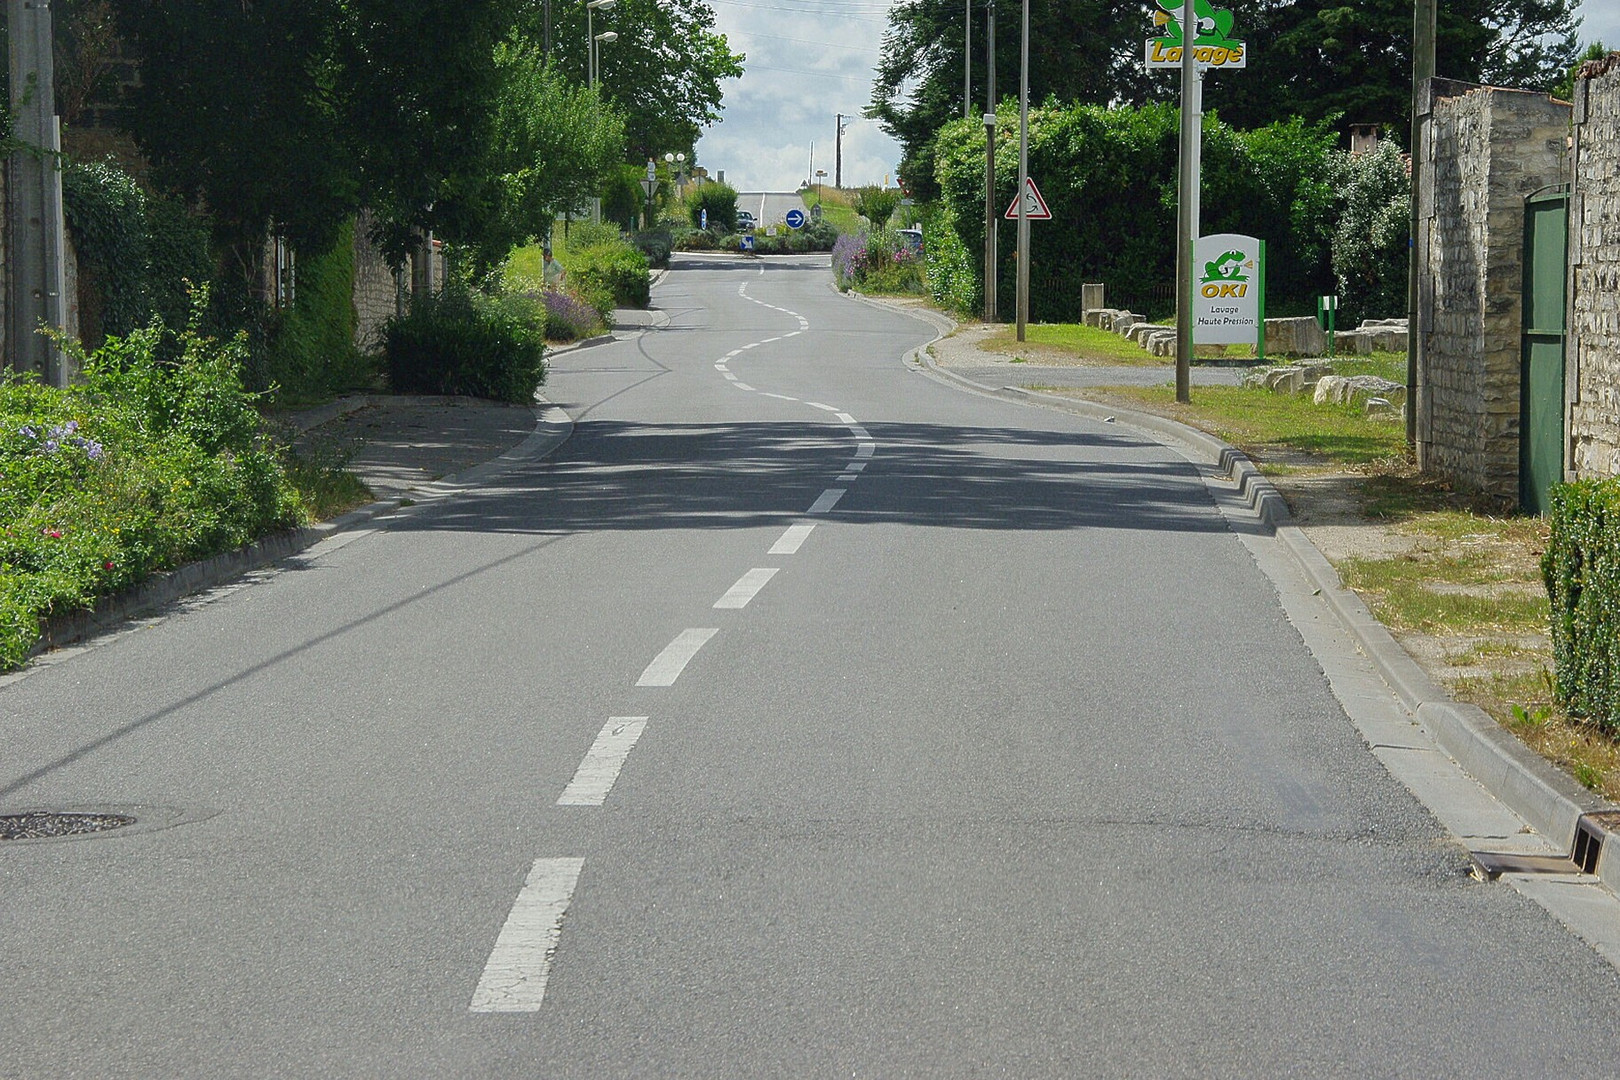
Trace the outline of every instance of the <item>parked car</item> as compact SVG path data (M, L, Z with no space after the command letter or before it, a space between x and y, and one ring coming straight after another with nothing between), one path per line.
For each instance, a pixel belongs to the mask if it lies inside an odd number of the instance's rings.
M757 222L753 214L747 211L738 211L736 216L738 229L742 232L752 232L757 226Z
M924 249L922 229L913 228L903 228L896 231L903 242L916 254L921 255Z

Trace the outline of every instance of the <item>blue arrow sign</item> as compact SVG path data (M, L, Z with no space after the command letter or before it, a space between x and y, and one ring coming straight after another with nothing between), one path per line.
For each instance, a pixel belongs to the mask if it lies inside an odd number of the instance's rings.
M795 208L790 210L786 213L784 221L789 228L796 229L802 228L806 222L806 213L801 209Z

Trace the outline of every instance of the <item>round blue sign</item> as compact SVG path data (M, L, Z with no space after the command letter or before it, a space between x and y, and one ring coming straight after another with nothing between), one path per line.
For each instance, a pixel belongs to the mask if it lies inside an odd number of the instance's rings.
M789 210L785 216L785 222L788 227L794 229L798 229L803 227L806 221L806 213L801 209L795 208Z

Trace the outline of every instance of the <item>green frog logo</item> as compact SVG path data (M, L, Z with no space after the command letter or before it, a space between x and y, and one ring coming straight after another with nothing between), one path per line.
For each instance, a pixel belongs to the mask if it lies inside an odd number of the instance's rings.
M1242 282L1248 280L1249 275L1244 272L1247 256L1241 251L1229 251L1222 254L1212 261L1206 263L1201 284L1208 284L1214 282Z

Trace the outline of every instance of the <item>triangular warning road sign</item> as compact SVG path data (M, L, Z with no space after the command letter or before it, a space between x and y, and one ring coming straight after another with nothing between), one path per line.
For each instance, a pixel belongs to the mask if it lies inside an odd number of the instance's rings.
M1027 177L1023 195L1026 217L1030 220L1052 220L1052 215L1043 197L1040 193L1033 177ZM1019 202L1016 196L1009 206L1005 215L1006 219L1015 220L1019 215Z

